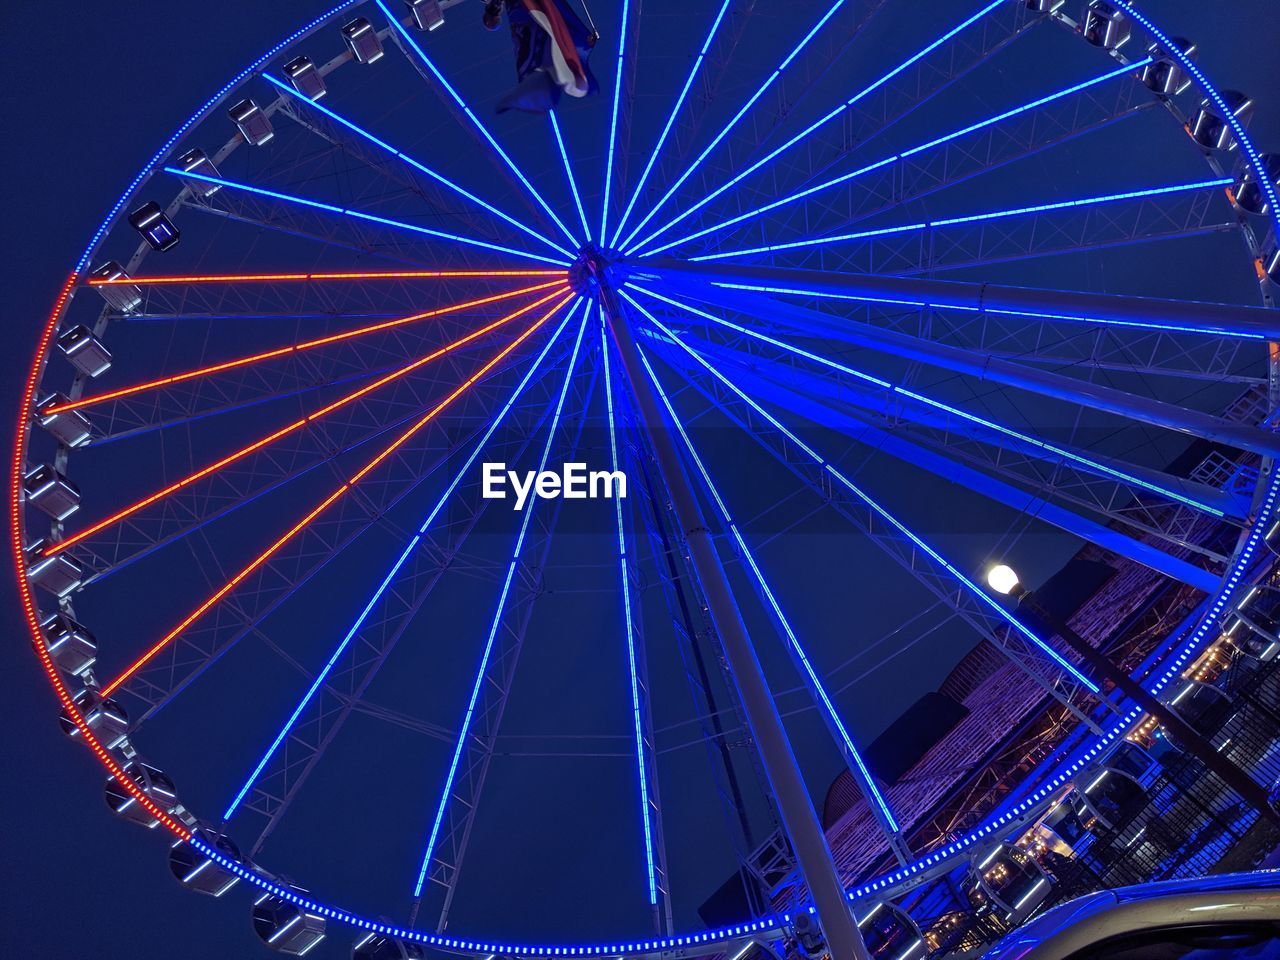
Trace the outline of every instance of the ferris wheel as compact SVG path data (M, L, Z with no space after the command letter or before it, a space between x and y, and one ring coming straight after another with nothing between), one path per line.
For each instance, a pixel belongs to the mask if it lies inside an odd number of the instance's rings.
M283 39L213 94L128 184L72 268L42 329L18 413L10 517L24 614L68 732L107 769L107 803L118 816L168 835L170 868L184 887L215 896L251 888L253 928L267 946L300 956L349 927L357 956L761 956L782 939L824 939L837 956L907 956L882 921L911 925L891 899L1018 835L1051 797L1130 735L1144 717L1046 629L991 589L983 569L1007 560L1041 580L1084 546L1195 600L1194 619L1154 639L1142 683L1160 694L1218 637L1256 577L1275 518L1278 159L1249 140L1250 97L1214 86L1197 65L1197 49L1124 0L831 0L773 5L626 0L594 6L592 65L602 92L542 114L491 114L511 68L503 42L486 43L474 5L442 0L348 0ZM977 644L1021 708L1050 703L1070 743L1033 777L964 811L963 829L932 837L921 829L940 793L887 776L868 750L883 726ZM855 787L857 850L829 842L811 796L833 766ZM764 848L778 854L773 883L749 881L733 921L703 922L696 911L726 876L749 874ZM931 754L941 776L973 759ZM1015 850L1010 859L1038 889L1041 874Z

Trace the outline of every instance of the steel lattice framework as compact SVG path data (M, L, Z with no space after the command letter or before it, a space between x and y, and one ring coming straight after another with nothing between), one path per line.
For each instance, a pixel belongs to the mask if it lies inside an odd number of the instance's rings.
M618 0L593 55L603 90L593 128L580 109L501 123L481 117L474 74L417 16L380 0L348 0L270 49L209 99L127 186L75 264L42 330L20 407L12 471L12 536L24 611L69 732L90 747L126 796L209 872L246 883L296 918L263 940L337 921L409 948L482 956L743 956L751 945L790 936L810 903L835 953L864 956L848 901L882 902L1021 832L1044 806L1146 719L1052 636L992 595L940 503L954 487L1007 530L987 537L984 560L1016 553L1043 533L1142 569L1200 603L1191 629L1157 639L1141 678L1158 694L1243 617L1276 507L1277 322L1271 309L1280 271L1275 171L1248 138L1248 105L1219 91L1195 64L1194 53L1125 0L1087 4L1079 22L1059 2L952 2L900 51L882 35L898 4L847 0L767 14L730 0L696 13ZM861 563L883 560L904 598L893 635L952 630L985 645L1047 711L1035 778L992 801L1023 758L1006 756L941 813L918 805L877 776L804 593L835 582L828 568L797 585L776 544L810 521L852 533ZM599 941L570 928L560 943L451 932L496 765L509 757L625 761L637 798L611 827L639 849L645 925ZM402 921L375 919L313 895L265 866L295 807L313 800L341 745L369 731L414 742L433 763L406 842L416 867ZM609 625L591 624L618 657L619 675L576 682L611 688L626 723L609 733L527 735L509 730L521 662L549 641L538 613L564 596L608 599ZM257 651L270 665L252 685L277 718L226 759L242 772L222 800L167 796L141 754L151 734ZM752 914L719 929L688 930L674 829L687 788L668 779L675 760L699 745L716 809ZM820 720L875 829L869 846L827 845L778 707L791 692ZM523 463L542 471L578 460L604 467L631 487L604 511L538 495L504 520L481 465ZM386 692L421 666L428 621L468 651L440 703L458 707L448 720ZM1198 264L1216 302L1143 296L1174 250ZM1064 80L994 83L1046 49L1063 50ZM690 49L661 51L657 80L641 55L693 29ZM1086 265L1128 263L1132 283L1101 283ZM1222 470L1192 475L1181 460L1213 452ZM662 686L674 677L688 694L680 720ZM1079 288L1061 291L1062 263L1081 264ZM795 670L795 691L782 690L773 653ZM1077 186L1045 169L1101 172ZM165 602L129 605L151 583Z

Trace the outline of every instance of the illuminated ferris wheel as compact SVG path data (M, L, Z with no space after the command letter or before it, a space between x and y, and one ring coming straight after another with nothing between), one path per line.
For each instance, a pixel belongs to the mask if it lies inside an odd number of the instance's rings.
M1120 768L1146 715L1047 626L992 591L983 567L1009 559L1041 579L1083 547L1133 571L1142 591L1179 590L1199 606L1187 627L1153 638L1140 677L1153 693L1186 695L1184 669L1219 638L1256 578L1275 510L1277 194L1280 161L1249 141L1250 98L1212 85L1197 66L1197 49L1123 0L751 3L624 0L593 12L599 94L545 113L490 114L510 65L456 1L349 0L291 34L216 92L132 180L76 262L42 331L19 413L10 502L22 604L66 729L108 769L107 802L116 815L167 834L177 881L214 897L251 888L254 930L267 946L298 956L351 927L355 956L771 956L791 946L898 959L939 950L900 899L966 863L1014 924L1044 900L1047 874L1014 842L1077 780L1084 807L1105 819L1093 772ZM869 755L879 713L903 709L977 643L984 676L1000 675L1013 708L1053 712L1058 750L998 797L974 795L949 831L930 830L940 793ZM835 764L852 790L835 833L814 808L814 779ZM698 908L726 875L742 878L730 917ZM938 748L923 763L945 777L977 760ZM998 860L1005 899L981 870Z

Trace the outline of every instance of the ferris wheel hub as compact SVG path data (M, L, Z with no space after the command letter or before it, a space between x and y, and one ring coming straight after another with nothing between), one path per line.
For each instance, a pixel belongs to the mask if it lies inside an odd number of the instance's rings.
M621 251L603 247L593 242L582 245L577 257L569 269L569 281L574 290L580 294L588 295L597 293L601 282L607 282L615 286L620 285L627 278Z

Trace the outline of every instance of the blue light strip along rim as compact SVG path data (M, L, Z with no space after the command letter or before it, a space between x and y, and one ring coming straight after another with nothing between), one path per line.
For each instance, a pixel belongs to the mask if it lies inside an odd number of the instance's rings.
M139 185L153 173L177 142L211 110L227 94L261 69L268 61L297 40L339 13L356 5L361 0L345 0L292 33L250 64L216 92L169 137L133 179L111 208L92 236L74 269L75 274L82 273L98 244Z

